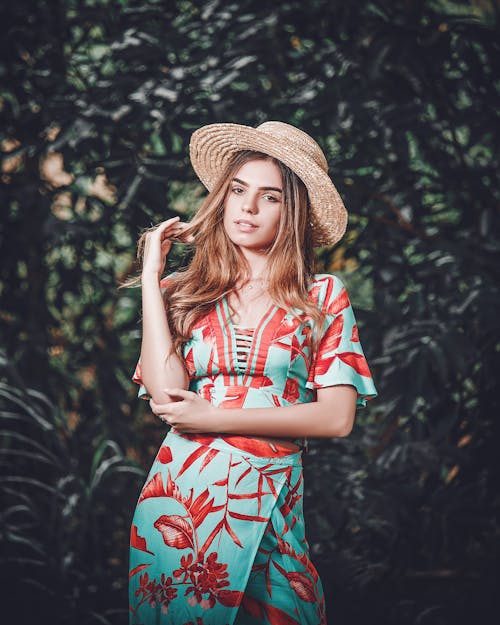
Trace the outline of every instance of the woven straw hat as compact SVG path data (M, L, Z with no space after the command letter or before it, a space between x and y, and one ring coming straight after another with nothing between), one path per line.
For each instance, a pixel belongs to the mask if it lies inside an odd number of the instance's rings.
M243 150L252 150L262 152L278 159L298 175L307 188L311 207L310 222L313 232L313 241L315 246L332 245L340 240L344 234L347 226L347 211L339 194L328 174L328 165L323 152L314 139L300 129L286 123L277 121L266 121L255 128L232 123L217 123L204 126L194 131L190 143L190 155L192 166L205 187L210 191L214 186L234 153Z

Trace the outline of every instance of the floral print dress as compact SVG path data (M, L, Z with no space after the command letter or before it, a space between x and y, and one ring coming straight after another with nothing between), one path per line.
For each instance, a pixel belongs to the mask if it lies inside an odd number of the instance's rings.
M166 435L139 496L132 523L130 545L129 600L130 625L326 625L325 602L320 578L310 559L302 508L303 482L301 455L308 441L296 440L300 448L296 453L284 446L244 436L179 433L173 427ZM309 290L311 299L327 313L322 340L314 362L310 355L311 320L302 313L299 319L276 305L270 306L250 337L232 324L226 297L219 300L211 312L196 323L190 340L184 345L184 356L190 379L190 389L217 406L228 408L278 407L315 401L317 388L349 383L357 389L357 406L363 406L378 394L360 343L357 325L345 286L336 275L316 274ZM140 359L131 379L139 385L138 397L150 399L142 381ZM160 283L164 293L169 276Z

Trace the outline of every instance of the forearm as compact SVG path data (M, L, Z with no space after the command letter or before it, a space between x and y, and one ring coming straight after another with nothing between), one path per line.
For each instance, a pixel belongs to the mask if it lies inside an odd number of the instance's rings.
M142 338L140 359L143 383L153 400L164 403L168 401L168 396L163 392L163 388L175 386L188 389L189 379L183 363L176 354L169 354L172 343L172 337L168 323L165 307L157 275L143 273L142 278Z
M232 434L261 436L298 438L309 437L343 437L349 435L355 418L351 408L341 402L334 404L323 402L312 402L283 407L236 409L216 408L213 414L213 419L216 432Z

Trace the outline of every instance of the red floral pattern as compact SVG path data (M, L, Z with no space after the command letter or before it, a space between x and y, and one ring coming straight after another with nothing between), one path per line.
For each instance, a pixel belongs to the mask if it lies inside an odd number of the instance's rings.
M302 513L302 472L299 454L272 457L246 456L221 439L212 437L210 444L201 444L188 437L170 432L161 448L170 450L171 460L164 464L159 452L139 497L131 533L130 610L131 624L154 624L158 609L169 617L168 624L184 625L189 621L176 615L180 606L202 622L236 624L239 607L249 614L261 614L263 623L270 625L303 623L304 614L309 614L307 622L324 623L324 599L318 575L309 558L304 533ZM249 559L254 543L263 535L272 539L273 548L265 551L265 564ZM272 576L277 574L286 581L295 600L272 597ZM266 596L255 596L249 576L264 570L270 584ZM304 545L303 552L297 553L291 543ZM297 612L296 604L310 607Z
M288 448L247 436L199 434L181 434L171 429L160 448L139 497L132 524L130 543L130 625L237 625L238 614L251 616L266 625L326 625L325 604L320 578L311 561L305 536L302 506L303 483L300 453L292 454ZM358 391L358 406L377 395L359 340L359 332L345 287L336 276L317 275L310 289L310 297L327 313L323 336L314 362L310 350L311 321L304 315L296 316L272 305L255 329L246 365L237 364L236 335L230 320L227 302L223 299L194 326L192 339L186 344L184 352L191 388L212 403L228 409L239 407L279 406L314 401L318 387L352 383ZM141 386L138 396L148 398L139 361L132 380Z
M327 314L327 319L322 340L314 362L311 361L310 350L311 319L303 314L297 317L277 306L271 307L255 329L246 371L239 371L237 364L237 341L235 331L230 319L226 298L219 301L213 310L194 324L192 339L185 344L184 355L190 378L190 388L212 403L225 408L268 407L270 402L277 406L315 401L317 389L338 384L351 384L357 389L357 406L365 406L367 402L378 395L359 338L359 331L346 288L337 276L326 274L317 274L309 289L310 299ZM138 397L150 399L142 380L142 372L139 359L131 379L140 386ZM161 281L164 290L172 276ZM297 443L303 445L304 441L298 439Z

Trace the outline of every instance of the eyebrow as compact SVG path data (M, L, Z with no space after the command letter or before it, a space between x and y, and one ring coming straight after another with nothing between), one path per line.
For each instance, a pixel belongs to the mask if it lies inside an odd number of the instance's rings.
M259 187L259 190L270 190L282 193L282 189L275 187L268 186L266 187ZM250 186L243 180L237 178L233 178L233 182L236 182L241 184L246 187Z

